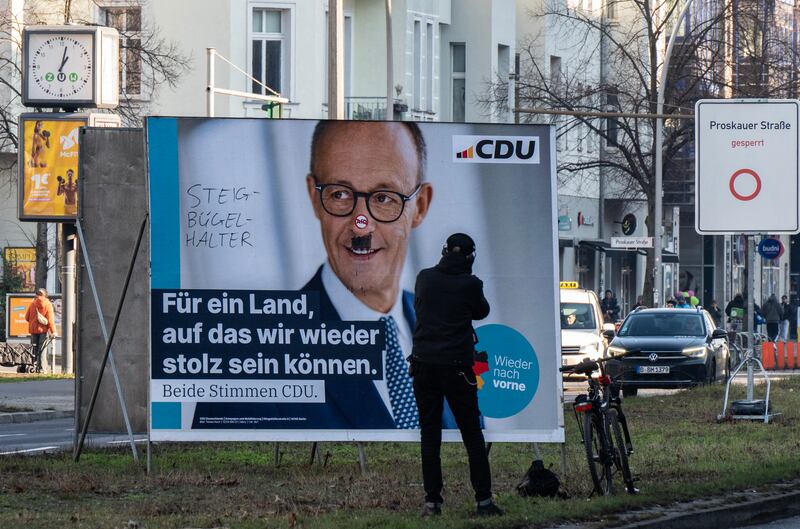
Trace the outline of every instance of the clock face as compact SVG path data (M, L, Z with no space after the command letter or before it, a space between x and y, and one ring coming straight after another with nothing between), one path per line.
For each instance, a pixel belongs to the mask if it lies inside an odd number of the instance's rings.
M28 64L27 75L28 99L35 100L78 101L91 100L93 95L93 35L70 33L65 34L43 33L33 33L29 35L28 48Z

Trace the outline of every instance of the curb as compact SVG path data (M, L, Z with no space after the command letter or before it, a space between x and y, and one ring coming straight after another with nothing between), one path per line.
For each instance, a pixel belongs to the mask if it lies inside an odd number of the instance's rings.
M774 494L758 499L685 513L665 516L655 519L618 526L618 529L705 529L711 527L739 527L750 525L768 523L772 521L800 515L800 491L778 494Z
M63 418L74 417L74 411L35 411L31 412L0 413L0 424L8 424L25 423Z

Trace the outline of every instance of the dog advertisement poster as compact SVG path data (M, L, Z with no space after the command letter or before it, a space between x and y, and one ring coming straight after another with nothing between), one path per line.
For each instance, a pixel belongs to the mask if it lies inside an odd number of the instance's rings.
M153 441L419 441L418 421L408 368L415 324L414 285L418 271L438 264L446 238L457 231L471 235L477 247L472 272L480 278L491 309L487 318L473 323L477 339L472 367L459 372L466 384L476 387L486 441L564 442L561 395L554 129L548 125L528 125L153 117L146 120L151 235L150 436ZM442 410L445 441L461 439L448 406Z

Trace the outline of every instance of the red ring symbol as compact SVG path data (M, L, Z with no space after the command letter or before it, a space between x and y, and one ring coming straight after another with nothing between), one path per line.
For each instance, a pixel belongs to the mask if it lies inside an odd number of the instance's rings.
M729 188L734 197L742 201L748 201L753 199L760 193L761 187L761 180L759 176L755 171L748 169L740 169L733 174L729 183ZM735 182L738 176L743 174L747 174L753 177L756 183L756 188L751 194L747 195L739 194L735 189Z
M355 217L354 223L357 229L365 229L368 225L368 218L364 215L359 215Z

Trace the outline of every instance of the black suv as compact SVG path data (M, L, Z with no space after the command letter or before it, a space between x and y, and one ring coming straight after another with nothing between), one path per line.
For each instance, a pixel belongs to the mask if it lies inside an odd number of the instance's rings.
M686 309L664 308L660 309L639 309L629 314L608 348L608 357L626 353L625 358L609 360L606 367L608 373L621 387L624 395L629 396L635 395L639 388L661 388L684 387L713 382L720 378L727 379L730 373L730 357L726 331L716 328L710 315L703 309Z

